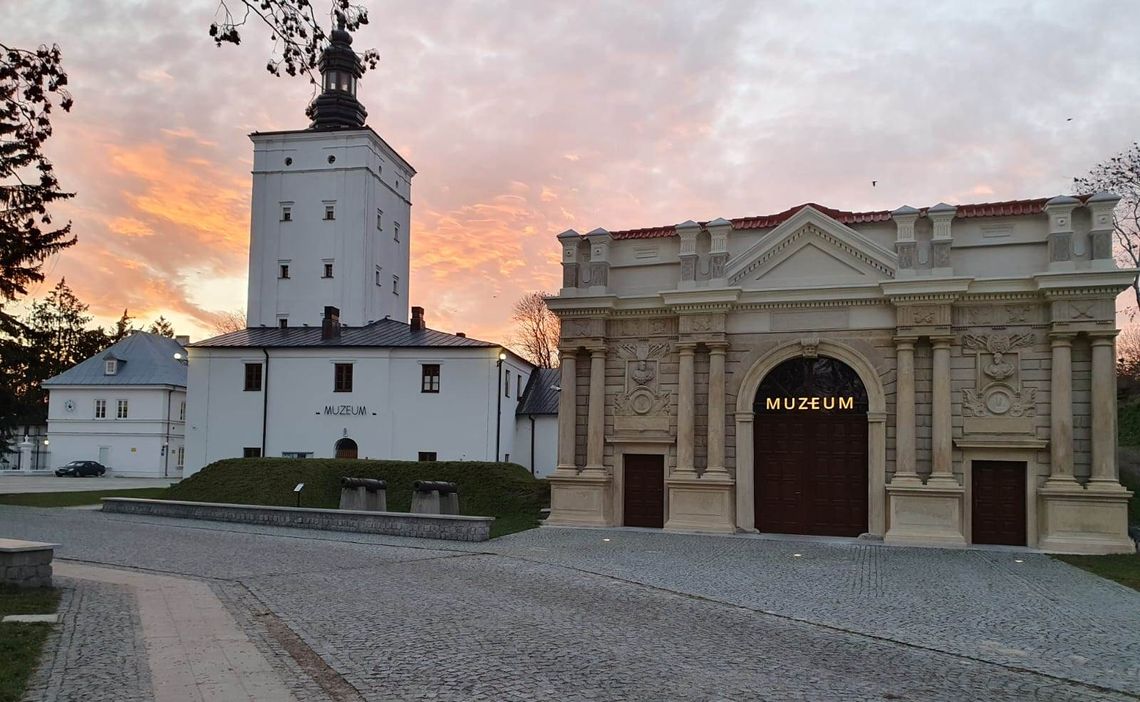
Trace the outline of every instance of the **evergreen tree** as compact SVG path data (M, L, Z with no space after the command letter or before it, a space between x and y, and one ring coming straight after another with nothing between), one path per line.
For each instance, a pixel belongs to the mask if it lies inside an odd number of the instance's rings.
M116 323L114 328L108 335L108 341L113 344L129 335L132 330L132 323L135 319L130 317L127 309L124 309L123 314Z
M157 334L170 338L174 338L175 334L173 326L164 316L160 316L151 326L148 330L150 333Z

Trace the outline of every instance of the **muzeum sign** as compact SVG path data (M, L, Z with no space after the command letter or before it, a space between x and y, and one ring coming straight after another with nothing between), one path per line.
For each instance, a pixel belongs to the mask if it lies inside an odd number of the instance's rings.
M558 470L553 476L550 524L623 525L626 511L636 505L640 524L658 518L666 530L829 532L827 511L847 513L863 532L892 542L929 544L1012 543L1064 552L1128 552L1126 505L1130 494L1118 481L1115 446L1114 299L1135 274L1115 267L1111 249L1113 194L1003 202L852 213L806 204L772 215L624 231L559 234L564 283L549 307L562 319ZM769 512L776 464L794 519L777 519ZM785 436L824 436L795 450L779 437ZM840 465L820 495L816 472ZM782 365L793 359L826 360L843 378L814 363ZM636 481L626 480L626 463L637 466ZM843 388L841 379L857 378L860 388Z

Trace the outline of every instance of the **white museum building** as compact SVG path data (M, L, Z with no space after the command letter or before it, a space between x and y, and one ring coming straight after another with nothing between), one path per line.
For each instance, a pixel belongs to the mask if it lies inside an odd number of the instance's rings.
M347 31L336 29L322 57L323 90L311 106L312 124L305 130L251 134L254 150L247 328L190 346L186 475L218 460L237 457L356 458L411 460L517 461L516 425L525 426L529 440L530 422L515 415L535 367L500 345L427 328L423 308L408 306L411 227L411 182L416 170L364 122L367 114L355 95L361 70ZM553 451L552 438L535 453L544 456Z
M135 331L106 349L43 383L49 394L47 440L50 444L51 467L55 468L74 460L95 460L108 467L108 475L139 477L175 477L181 474L185 457L184 430L187 397L186 336L174 339L142 331Z

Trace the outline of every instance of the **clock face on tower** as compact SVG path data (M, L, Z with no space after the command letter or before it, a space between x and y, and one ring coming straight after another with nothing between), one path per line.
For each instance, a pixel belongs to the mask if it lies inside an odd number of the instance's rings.
M75 407L75 402L71 400L67 400L64 404L64 407L66 411L70 412L74 411Z

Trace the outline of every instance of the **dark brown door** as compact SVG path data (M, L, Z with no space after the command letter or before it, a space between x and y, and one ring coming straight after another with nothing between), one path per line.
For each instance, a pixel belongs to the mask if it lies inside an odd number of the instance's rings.
M662 528L664 524L664 455L625 454L623 480L624 526L632 526Z
M868 466L866 417L860 413L786 412L758 415L755 422L756 510L757 529L763 532L842 536L857 536L867 531Z
M356 459L358 456L358 446L354 440L347 438L342 438L336 442L334 447L335 451L335 457L338 459Z
M1003 461L972 461L972 542L978 544L1027 545L1026 524L1026 463Z

